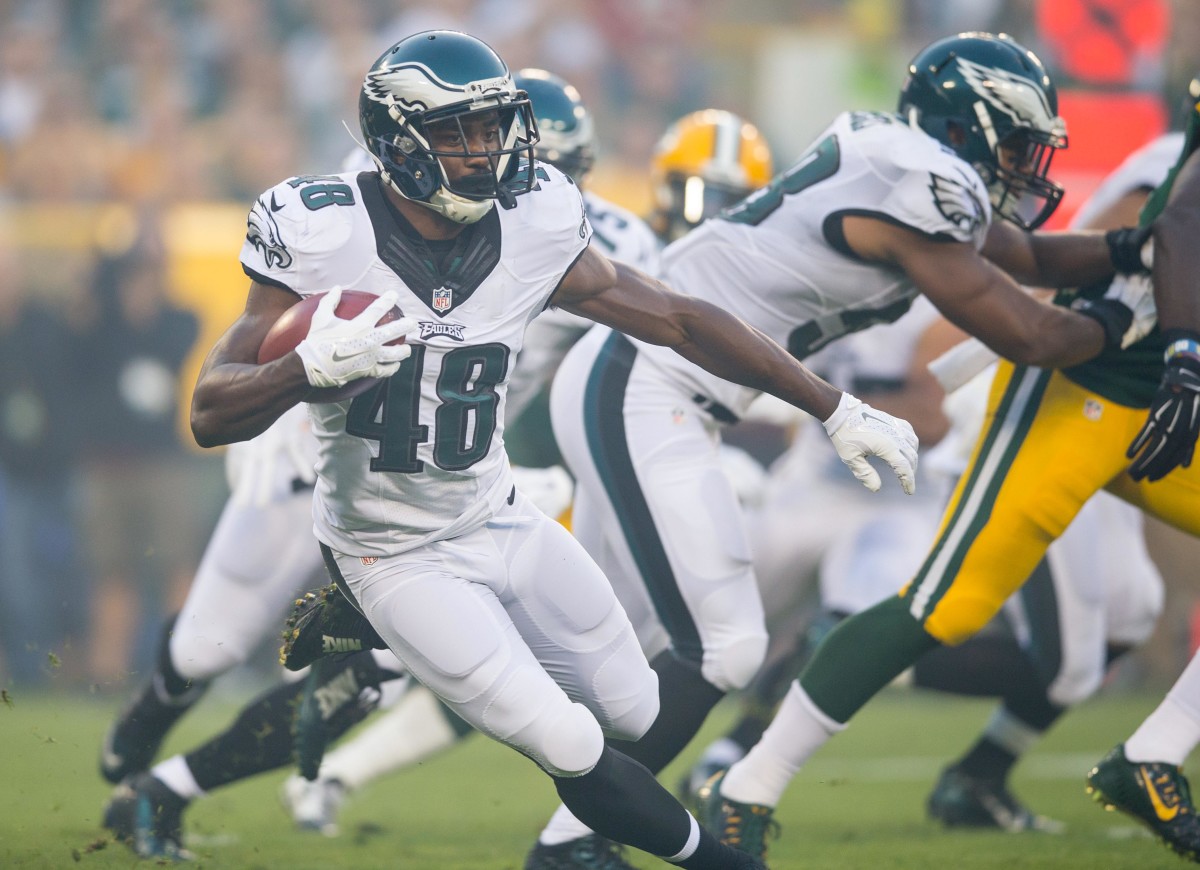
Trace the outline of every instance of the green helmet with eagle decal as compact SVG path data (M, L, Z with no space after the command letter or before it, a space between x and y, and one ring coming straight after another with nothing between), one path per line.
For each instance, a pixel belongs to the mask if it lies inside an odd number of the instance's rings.
M1067 146L1066 123L1058 116L1057 91L1040 59L1006 34L967 32L933 42L912 60L899 99L899 113L975 167L986 184L995 213L1025 229L1035 229L1048 219L1062 199L1063 189L1047 178L1053 152Z
M505 209L515 206L515 197L534 189L533 148L539 136L528 98L516 88L506 64L486 43L464 33L441 30L418 33L397 42L377 59L365 76L359 99L360 124L367 149L377 163L383 179L403 197L420 203L459 223L472 223L483 218L498 200ZM434 148L428 130L434 125L455 125L462 135L464 120L481 117L498 120L499 142L485 151L471 154L486 154L492 169L451 182L443 168L442 159L469 156L467 135L458 136L459 145L448 151Z

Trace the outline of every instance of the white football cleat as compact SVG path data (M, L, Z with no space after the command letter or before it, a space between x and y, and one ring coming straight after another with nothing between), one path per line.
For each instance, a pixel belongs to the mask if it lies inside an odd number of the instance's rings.
M280 789L280 799L299 829L316 831L328 837L336 837L340 833L337 823L337 816L345 799L346 789L340 781L332 779L319 779L311 781L294 774L284 781Z

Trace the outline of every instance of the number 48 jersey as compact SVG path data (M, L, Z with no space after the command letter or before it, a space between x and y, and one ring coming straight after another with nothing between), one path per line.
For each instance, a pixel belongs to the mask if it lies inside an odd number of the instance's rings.
M860 260L846 245L841 222L849 216L866 216L904 226L930 237L982 246L992 217L987 191L978 172L931 137L893 114L850 112L839 115L797 162L756 192L667 247L661 256L661 276L669 286L727 309L782 344L800 360L842 336L902 316L918 292L903 272ZM716 378L674 354L640 344L638 350L649 355L686 390L720 403L741 417L758 392Z
M486 521L511 493L513 485L503 441L504 402L510 369L529 325L590 241L591 233L577 186L553 167L540 166L538 189L519 197L515 209L494 209L450 242L429 244L386 200L377 172L290 178L264 193L252 207L240 258L244 271L255 281L287 288L302 297L340 286L375 294L395 290L402 310L421 324L411 354L395 375L352 400L308 406L319 449L313 519L317 538L337 551L356 556L389 555L464 532Z

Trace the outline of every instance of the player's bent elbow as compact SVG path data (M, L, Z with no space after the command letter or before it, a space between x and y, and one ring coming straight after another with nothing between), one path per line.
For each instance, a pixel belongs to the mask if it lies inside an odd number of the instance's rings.
M194 401L190 413L190 427L197 445L203 448L209 448L223 446L239 439L229 433L228 429L221 422L215 408L211 407L206 408L203 403Z
M193 408L190 418L190 425L193 436L198 446L205 448L220 446L223 442L218 436L216 432L207 422L207 415L198 412Z

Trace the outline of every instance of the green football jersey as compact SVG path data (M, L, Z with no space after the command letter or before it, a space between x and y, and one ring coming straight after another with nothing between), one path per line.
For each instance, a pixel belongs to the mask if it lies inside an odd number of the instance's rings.
M1107 350L1091 360L1063 371L1064 375L1076 383L1116 403L1132 407L1148 407L1162 375L1164 342L1157 326L1148 336L1128 348ZM1162 211L1180 169L1189 155L1200 146L1200 102L1196 102L1190 113L1180 156L1163 183L1156 188L1138 216L1142 226L1153 221ZM1094 285L1079 291L1079 295L1090 297L1102 295L1107 285ZM1059 301L1068 301L1064 296Z

